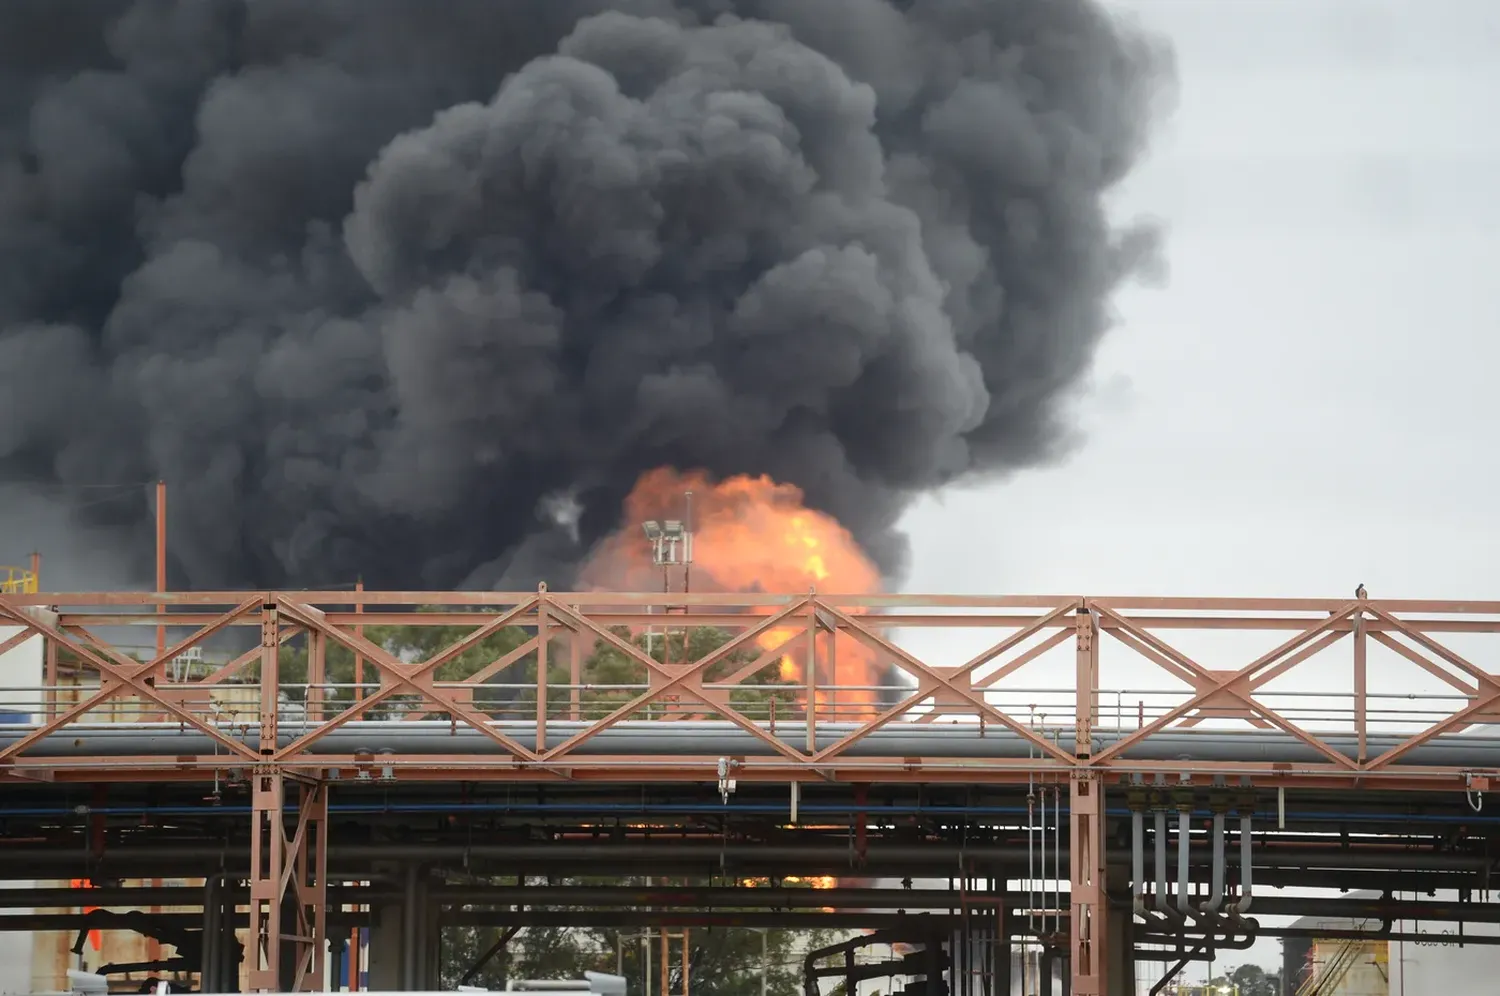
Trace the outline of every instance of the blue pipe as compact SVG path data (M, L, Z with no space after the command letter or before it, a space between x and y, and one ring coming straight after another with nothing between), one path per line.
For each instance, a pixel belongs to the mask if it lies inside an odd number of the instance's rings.
M710 812L774 815L789 812L786 804L764 803L690 804L592 803L415 803L407 804L329 803L328 812L354 815L407 814L457 815L495 813L573 813L587 815L689 815ZM860 813L873 822L882 816L1025 816L1025 806L983 806L810 804L801 803L798 811L809 814L849 815ZM243 805L215 806L94 806L82 805L75 807L5 808L3 817L186 816L208 813L250 816L253 807ZM1500 824L1500 814L1356 814L1297 810L1297 816L1303 819L1366 823L1390 821L1436 825ZM1107 808L1108 816L1128 817L1132 812L1127 808ZM1194 811L1193 819L1212 818L1211 810ZM1256 814L1260 818L1274 818L1274 810ZM289 804L285 812L296 812L297 807Z

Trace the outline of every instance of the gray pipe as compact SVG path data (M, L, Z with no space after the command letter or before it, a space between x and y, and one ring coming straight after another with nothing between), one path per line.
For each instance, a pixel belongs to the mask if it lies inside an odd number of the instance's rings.
M701 863L717 867L721 856L738 864L751 863L758 867L787 863L835 868L853 868L853 856L846 847L818 845L719 845L666 840L653 844L612 844L566 841L531 844L451 844L422 842L409 844L329 844L328 857L335 868L395 861L461 862L466 859L515 863L519 867L598 861L637 862L671 859L682 864ZM123 845L110 848L98 863L73 846L36 847L21 845L0 849L0 869L15 879L26 879L20 872L44 866L49 872L92 863L98 869L138 868L148 863L227 866L241 871L249 856L249 844L239 841L232 845ZM1426 872L1479 873L1487 866L1482 855L1445 854L1396 848L1347 853L1334 848L1290 845L1263 847L1258 860L1262 868L1293 868L1301 870L1418 870ZM1026 848L1018 846L871 845L866 852L867 863L876 866L913 865L951 868L962 857L986 865L1026 866ZM1109 863L1123 867L1131 858L1127 849L1109 849L1106 856ZM1208 867L1212 859L1205 849L1193 852L1194 867ZM378 874L361 870L360 879L383 878Z
M1169 917L1173 916L1167 902L1167 844L1166 811L1158 808L1154 813L1155 885L1155 904L1157 912Z
M1139 916L1144 916L1146 911L1145 898L1144 863L1144 816L1140 809L1132 809L1132 872L1133 912Z
M763 740L725 721L630 721L602 730L576 748L578 756L608 754L779 757ZM29 758L221 755L224 749L201 732L174 724L70 724L27 748ZM505 756L505 748L466 724L426 721L354 721L330 731L308 748L313 755L342 755L389 750L407 754L468 753L483 756ZM1024 758L1035 748L1010 731L975 725L893 723L848 746L845 757L939 756L965 759ZM1202 760L1293 763L1327 761L1321 752L1280 731L1179 731L1156 734L1135 744L1122 756L1135 761L1174 760L1185 754ZM1500 737L1445 733L1410 751L1402 763L1451 767L1500 767ZM858 729L856 723L819 723L815 744L821 750ZM549 721L546 741L549 748L590 727L585 721ZM805 726L778 721L774 738L798 749L806 745ZM1351 734L1322 734L1324 743L1351 759L1358 755L1358 739ZM495 721L490 727L517 740L534 733L535 722ZM222 732L253 747L260 744L256 725L226 727ZM35 726L0 724L0 750L29 733ZM1368 751L1377 753L1404 742L1400 735L1373 734L1368 737ZM278 741L283 747L304 730L299 723L283 723ZM1063 750L1075 748L1070 730L1056 737Z
M1202 909L1205 914L1212 915L1216 914L1223 904L1225 879L1225 840L1226 834L1224 813L1216 811L1213 815L1213 839L1212 844L1213 854L1211 895L1203 905Z
M1241 851L1241 896L1233 908L1236 915L1242 915L1250 910L1253 898L1252 871L1252 837L1251 833L1252 815L1247 812L1241 815L1240 845Z
M1191 810L1185 808L1179 809L1178 830L1178 879L1177 912L1185 920L1192 912L1190 900L1189 848L1190 842L1190 826Z

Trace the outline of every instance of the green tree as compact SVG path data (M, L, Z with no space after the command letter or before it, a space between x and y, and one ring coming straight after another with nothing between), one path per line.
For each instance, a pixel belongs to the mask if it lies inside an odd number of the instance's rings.
M660 930L636 928L574 928L526 927L509 940L504 954L491 960L469 983L488 988L502 988L508 978L579 979L584 971L619 972L627 979L632 996L660 996ZM689 991L706 996L760 996L762 967L766 973L766 991L773 996L799 996L801 989L801 961L804 951L832 941L833 932L817 931L806 937L785 929L715 928L689 929ZM501 929L465 927L444 931L441 965L442 983L446 988L457 984L474 962L502 933ZM668 927L671 947L669 991L682 992L680 932Z
M1215 986L1233 993L1237 987L1239 996L1281 996L1280 974L1268 973L1258 965L1244 963L1227 974L1216 977L1209 982L1210 992Z
M437 668L437 682L463 682L483 673L481 688L472 689L472 705L494 719L529 719L536 715L538 653L533 649L499 670L494 665L531 640L534 632L518 627L506 627L479 641ZM579 719L599 719L641 694L651 677L645 664L605 640L581 638L580 659ZM479 625L438 625L369 626L365 638L404 662L421 663L468 636ZM657 661L697 660L733 638L721 627L698 627L674 631L668 636L615 627L611 634ZM780 682L773 662L741 680L728 694L730 704L756 720L778 715L786 719L800 711L797 689ZM323 714L329 717L353 703L356 677L355 655L344 645L328 639L324 645ZM548 641L548 717L562 719L572 716L572 654L565 637ZM291 701L304 701L309 677L309 637L300 634L284 644L278 657L279 680ZM705 681L728 680L758 657L761 649L753 644L737 648L706 670ZM647 705L640 718L709 710L684 694ZM414 708L421 697L405 691L389 696L366 714L368 719L389 718ZM381 671L367 660L360 676L366 697L379 687ZM241 681L258 681L258 661L243 668ZM434 712L432 718L446 718L446 714ZM444 690L457 697L458 689Z

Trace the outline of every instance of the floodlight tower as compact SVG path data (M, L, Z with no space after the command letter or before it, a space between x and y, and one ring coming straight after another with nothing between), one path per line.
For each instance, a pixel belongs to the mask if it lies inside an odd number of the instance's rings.
M670 569L676 565L684 568L684 592L690 591L691 567L693 560L693 535L691 526L692 504L692 491L685 493L685 515L682 520L670 519L664 521L648 520L642 523L643 531L653 550L653 563L662 569L663 591L668 594L671 590Z
M682 566L684 574L684 593L690 591L691 569L693 558L693 535L691 527L692 505L692 492L688 490L685 494L685 514L683 519L649 520L642 523L643 531L652 548L653 564L661 568L664 595L671 593L671 569L676 566ZM669 663L670 645L670 629L664 626L664 653ZM671 610L664 606L664 612ZM684 604L684 614L688 610Z

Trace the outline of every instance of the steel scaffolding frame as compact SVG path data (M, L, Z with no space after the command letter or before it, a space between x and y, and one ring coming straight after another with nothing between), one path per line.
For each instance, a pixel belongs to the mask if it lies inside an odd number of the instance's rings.
M1103 885L1106 783L1164 773L1205 785L1241 778L1258 787L1305 786L1485 792L1496 769L1415 763L1407 755L1436 738L1500 719L1500 678L1438 639L1444 634L1500 634L1500 602L1351 599L1296 599L553 592L241 592L0 594L0 624L19 628L5 646L39 634L46 642L45 702L35 727L0 747L0 782L31 779L80 782L202 780L235 771L253 780L254 830L251 990L280 989L290 963L293 988L316 987L321 977L326 921L326 805L329 780L381 777L434 781L721 781L800 781L1021 783L1039 777L1070 788L1071 975L1076 996L1103 996L1108 928ZM1381 750L1368 750L1373 727L1366 655L1374 642L1452 688L1463 702ZM123 701L134 701L146 718L207 736L213 753L76 756L31 753L35 746ZM1353 756L1267 699L1268 685L1345 640L1351 645L1348 730L1358 743ZM401 720L439 715L487 740L485 752L341 754L310 749L334 731L390 709L403 696ZM642 717L664 723L711 718L732 725L759 744L758 756L622 755L578 750L608 729ZM1104 635L1185 686L1178 700L1103 741L1099 645ZM1156 735L1227 721L1291 736L1318 757L1296 764L1255 758L1152 760L1129 755ZM1003 728L1026 745L1031 757L945 756L940 737L931 756L873 756L850 749L891 724L925 725L943 720ZM1069 702L1060 719L1072 726L1071 743L1013 703L996 702L1005 678L1071 640L1075 647ZM1161 634L1173 630L1286 632L1286 640L1239 667L1214 667L1178 649ZM894 630L1001 629L1006 634L960 665L929 664L893 641ZM656 658L631 638L671 613L681 634L701 626L723 631L715 646L678 663ZM467 633L417 661L365 636L367 628L392 625L467 629ZM170 663L187 652L258 624L261 639L203 675L171 681ZM583 658L602 651L640 674L605 704L584 702ZM893 701L841 676L840 640L857 655L907 676ZM100 634L106 628L162 625L190 634L139 659ZM368 695L359 676L345 702L325 671L332 646L372 667L380 680ZM256 737L218 715L217 697L239 686L255 693ZM493 703L494 678L520 662L534 668L529 700ZM513 647L457 678L441 672L502 633L520 634ZM306 681L283 681L281 655L300 636L306 657ZM494 714L521 703L535 730L518 737L496 726ZM98 690L61 687L65 666L98 675ZM777 721L806 726L801 745L777 733ZM284 798L290 786L301 794L290 835ZM290 700L300 704L302 721L293 729L283 720ZM768 716L737 692L770 695ZM785 660L795 662L781 681L763 679ZM794 696L778 717L776 692ZM553 725L571 722L559 743ZM566 660L566 682L551 674Z

